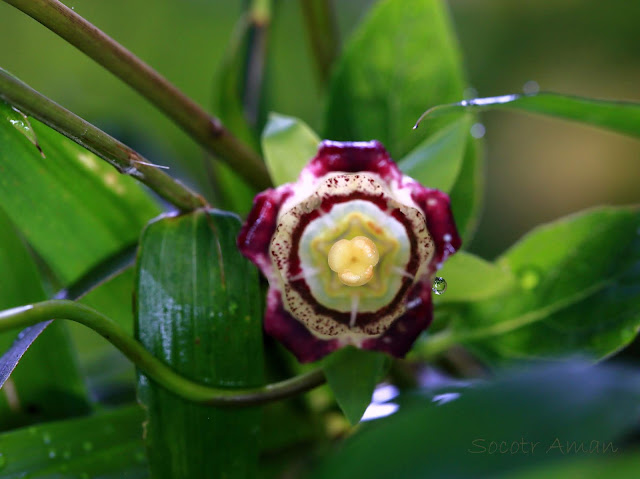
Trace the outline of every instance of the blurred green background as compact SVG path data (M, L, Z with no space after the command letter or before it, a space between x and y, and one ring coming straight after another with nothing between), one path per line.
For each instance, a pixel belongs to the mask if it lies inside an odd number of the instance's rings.
M544 90L603 98L640 100L640 2L624 0L604 2L593 0L449 0L449 6L466 62L469 83L480 97L520 91L526 82L535 81ZM523 114L497 112L481 117L486 128L487 178L484 213L471 249L488 258L494 257L534 225L597 204L620 204L640 201L640 142L601 130ZM0 2L0 65L48 96L144 153L155 163L172 165L172 174L205 189L202 154L198 147L170 122L125 85L36 22L6 4ZM216 72L245 2L238 0L119 0L103 1L73 0L66 3L153 66L204 107L211 107ZM280 0L276 2L270 39L267 83L269 109L302 118L317 129L324 105L313 69L298 0ZM371 0L335 1L342 41L365 12Z

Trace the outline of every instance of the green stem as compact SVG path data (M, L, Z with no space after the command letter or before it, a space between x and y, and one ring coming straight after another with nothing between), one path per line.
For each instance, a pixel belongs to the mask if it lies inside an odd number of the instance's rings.
M39 93L4 70L0 68L0 98L13 105L25 113L41 121L60 133L86 148L113 165L120 173L130 175L145 184L160 196L184 211L190 211L207 205L204 199L151 164L141 155L91 124Z
M325 379L322 369L316 369L308 373L283 381L255 388L237 389L229 389L213 388L190 380L178 374L147 351L142 345L129 335L115 322L88 306L68 300L50 300L0 312L0 332L16 328L24 328L52 318L66 319L74 321L89 327L109 341L147 375L163 387L184 399L204 405L215 406L248 406L261 404L289 397L307 391L324 383Z
M330 76L331 70L338 52L339 44L339 37L337 25L332 5L330 0L301 0L301 4L316 65L317 72L322 85L326 84Z
M73 45L133 88L162 111L179 126L207 149L225 161L243 178L258 189L269 187L270 181L265 165L254 151L229 132L217 118L211 116L161 75L95 26L77 14L57 0L4 0L33 18Z

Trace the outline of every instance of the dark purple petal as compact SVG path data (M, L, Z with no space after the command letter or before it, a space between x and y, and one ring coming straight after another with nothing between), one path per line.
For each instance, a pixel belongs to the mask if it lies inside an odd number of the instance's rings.
M398 180L403 176L381 143L377 141L361 142L338 142L325 140L321 143L317 155L311 161L307 167L316 177L321 177L330 172L348 172L352 173L366 171L376 173L382 177L385 181Z
M461 239L458 233L450 206L450 200L448 195L438 190L423 187L417 183L413 183L409 185L412 189L411 195L416 204L422 209L425 214L428 229L435 242L436 249L432 264L439 265L460 248L461 244Z
M416 284L410 294L407 301L408 308L406 312L394 322L391 326L381 337L372 339L365 340L362 345L363 349L377 350L385 352L395 357L401 358L405 356L422 331L424 331L431 323L433 316L431 296L431 286L430 282L423 281Z
M297 358L302 363L315 361L337 349L340 345L338 341L334 339L328 340L322 340L311 334L307 328L284 309L281 292L278 289L270 288L267 297L267 307L264 324L265 332L282 342Z
M254 198L253 207L241 229L237 241L238 247L245 257L249 259L257 265L265 276L269 277L271 270L269 255L269 246L277 225L278 212L282 204L291 193L289 188L281 188L275 189L269 189L259 194Z

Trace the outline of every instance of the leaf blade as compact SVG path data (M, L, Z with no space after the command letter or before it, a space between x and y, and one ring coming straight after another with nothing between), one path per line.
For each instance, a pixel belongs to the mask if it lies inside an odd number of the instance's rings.
M58 419L87 413L91 408L86 388L79 371L77 363L65 325L55 321L44 333L38 342L26 356L13 356L14 361L1 361L0 384L0 429L5 430L40 421ZM45 295L39 271L26 246L5 213L0 208L0 272L0 311L45 299ZM44 328L36 326L19 335L14 332L0 333L0 351L14 348L23 353L21 346L30 344L33 337L37 337ZM14 371L13 367L19 359L23 359ZM14 347L16 336L19 342Z
M403 173L430 187L449 193L453 187L460 173L466 149L467 140L469 136L470 118L463 117L443 128L425 140L400 161L398 165Z
M542 92L537 94L525 95L513 94L487 98L479 98L446 105L436 106L424 113L424 118L435 118L463 111L499 109L518 110L533 113L546 115L608 129L620 133L635 137L640 137L640 102L611 101L566 95L562 95L550 92Z
M388 362L388 358L385 354L375 351L362 350L349 346L334 352L323 361L323 367L328 383L334 394L338 404L349 421L353 426L359 422L370 402L376 385L381 379Z
M313 477L317 479L359 477L377 478L400 477L408 479L449 477L464 478L494 478L532 464L532 454L489 454L486 449L491 441L525 442L538 442L538 449L534 455L537 464L564 456L556 449L548 450L562 430L560 441L590 442L593 437L603 441L619 441L633 427L630 418L638 418L637 403L640 393L637 370L604 366L590 367L580 361L562 365L531 367L524 372L508 374L491 383L456 392L456 399L441 405L422 396L413 401L405 401L396 414L367 424L342 444L338 451L328 458ZM484 453L478 453L480 446L485 447ZM375 455L370 451L385 451Z
M567 217L535 229L497 260L497 264L512 271L517 278L516 287L506 295L474 304L464 317L460 316L453 325L452 339L456 338L490 361L503 361L509 358L536 357L550 358L576 354L589 354L596 358L602 358L616 351L634 339L640 320L640 305L637 300L640 288L640 215L636 208L618 207L603 207Z
M394 158L401 158L420 143L422 138L410 129L421 109L419 104L437 104L462 98L464 86L460 54L442 2L435 0L385 0L374 6L345 47L330 85L330 93L325 121L325 137L337 140L366 140L377 139L382 142ZM428 133L435 132L448 122L429 125Z
M65 285L78 278L94 264L136 240L139 232L147 221L159 212L159 208L140 188L133 179L120 175L111 167L81 147L35 120L31 120L31 126L45 157L43 158L31 142L4 118L13 111L6 103L0 102L0 204L23 235Z
M133 406L82 418L34 426L2 434L0 438L2 465L2 477L6 479L15 479L25 477L91 477L116 478L120 477L147 478L148 474L142 442L142 412L139 407Z
M262 135L262 143L266 164L275 186L296 181L302 169L316 154L320 139L306 124L297 118L271 113Z
M466 251L459 251L447 260L443 267L437 274L445 278L448 284L446 292L435 299L439 302L461 302L482 300L504 292L512 286L515 279L510 270L486 261Z
M180 373L192 379L211 385L231 387L260 385L263 379L262 350L261 302L257 271L237 250L235 240L240 225L236 216L219 212L198 211L187 215L161 218L149 225L143 234L137 268L136 317L136 335L145 347ZM152 474L156 477L205 477L210 475L234 477L255 477L257 463L260 413L259 408L226 409L194 404L178 398L150 381L145 375L139 374L138 388L140 400L147 410L148 421L146 443Z

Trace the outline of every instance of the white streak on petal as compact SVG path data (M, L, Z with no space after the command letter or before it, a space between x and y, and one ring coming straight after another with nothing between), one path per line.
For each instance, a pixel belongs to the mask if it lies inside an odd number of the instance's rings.
M403 269L399 267L395 267L392 270L395 274L414 280L416 276L412 275Z
M354 328L356 323L360 298L361 297L357 294L353 294L351 297L351 304L350 321L349 326L350 328Z

